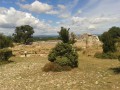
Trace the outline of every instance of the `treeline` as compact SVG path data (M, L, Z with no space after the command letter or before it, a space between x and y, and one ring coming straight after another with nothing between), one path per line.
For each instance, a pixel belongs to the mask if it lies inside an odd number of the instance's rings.
M37 36L33 36L33 41L44 41L55 40L59 40L58 36L43 36L45 37Z

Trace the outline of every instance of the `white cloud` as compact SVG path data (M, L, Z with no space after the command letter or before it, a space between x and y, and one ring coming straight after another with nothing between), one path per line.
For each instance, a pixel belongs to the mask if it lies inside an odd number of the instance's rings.
M60 18L65 19L70 17L71 15L72 14L68 11L66 6L61 4L58 4L56 9L55 10L53 9L47 12L46 13L46 14L55 15Z
M54 15L59 14L59 12L54 10L52 10L45 13L47 14Z
M28 25L32 26L35 30L36 34L40 34L44 32L53 32L54 30L54 33L56 29L55 27L51 27L49 24L42 20L40 20L37 18L36 18L29 13L24 12L20 11L18 11L12 7L10 9L2 8L0 8L0 32L5 32L6 34L13 33L14 30L16 26L27 25ZM3 31L4 30L6 31Z
M57 17L64 18L65 18L65 19L70 17L71 15L68 13L63 13L61 14Z
M36 0L36 2L35 0L32 4L28 4L22 5L24 4L19 4L21 8L34 12L39 13L45 13L51 10L52 10L53 6L52 8L52 5L49 5L45 3L40 2Z
M29 24L34 27L37 33L39 34L39 32L45 33L50 32L48 33L53 33L57 31L62 26L66 27L67 28L71 28L71 31L73 31L77 33L86 32L88 32L92 30L96 33L103 32L109 28L116 25L117 26L119 25L120 21L120 9L118 8L120 5L120 0L89 0L85 5L79 7L80 0L74 0L67 3L63 5L64 4L60 4L56 5L57 7L50 5L46 3L43 3L37 0L36 0L31 4L19 4L21 8L31 11L31 13L34 12L37 14L42 14L40 13L49 14L55 16L55 21L56 23L54 24L54 22L47 20L40 20L32 15L32 14L20 11L18 11L13 8L8 9L6 8L0 8L0 27L3 29L11 28L15 27L19 25L25 24ZM56 20L56 17L62 18L60 19ZM56 25L58 25L53 27L52 27L51 25ZM0 29L2 32L3 30ZM13 17L15 18L10 18Z
M72 15L71 14L67 9L69 7L64 6L66 5L58 4L57 7L53 7L53 6L46 3L42 3L42 2L35 0L37 1L35 1L31 4L26 4L24 5L19 3L19 6L23 9L33 12L38 13L43 13L52 15L56 15L57 17L61 18L65 19L63 18L68 18ZM74 1L76 2L77 0Z
M66 6L61 4L58 4L57 6L59 10L58 9L59 14L58 12L58 17L61 18L65 19L70 17L71 15L71 14L68 10Z
M71 19L73 23L83 23L86 19L86 17L79 17L75 16L77 17L73 16Z
M96 26L95 25L92 25L88 26L89 31L90 30L92 30L96 29Z
M66 8L64 5L59 4L57 5L58 7L59 8L63 10L67 9Z
M82 10L78 10L77 13L77 14L81 14L82 12Z

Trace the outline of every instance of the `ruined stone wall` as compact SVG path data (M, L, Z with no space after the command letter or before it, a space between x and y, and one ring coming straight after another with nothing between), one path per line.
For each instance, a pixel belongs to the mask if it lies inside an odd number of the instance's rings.
M77 40L76 45L82 47L82 48L86 48L89 47L89 48L93 47L97 47L102 46L102 42L99 40L98 36L90 34L86 34L88 33L84 34L78 37Z

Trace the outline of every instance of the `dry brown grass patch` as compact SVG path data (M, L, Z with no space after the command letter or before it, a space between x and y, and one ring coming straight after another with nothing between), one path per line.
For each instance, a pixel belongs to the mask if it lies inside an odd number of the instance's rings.
M45 65L42 69L42 71L49 72L50 71L57 72L66 71L70 71L71 69L71 67L69 66L60 66L59 64L51 62L50 62L46 64Z

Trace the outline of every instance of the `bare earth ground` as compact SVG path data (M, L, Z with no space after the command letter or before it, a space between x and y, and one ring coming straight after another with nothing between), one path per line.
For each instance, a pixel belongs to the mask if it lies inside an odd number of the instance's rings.
M14 61L8 64L2 65L0 67L0 90L120 90L120 70L119 65L120 67L120 62L117 60L106 60L98 59L90 57L87 57L79 53L79 68L74 69L70 71L65 72L44 72L40 69L47 63L48 63L47 56L41 56L23 57L13 57L9 60Z

